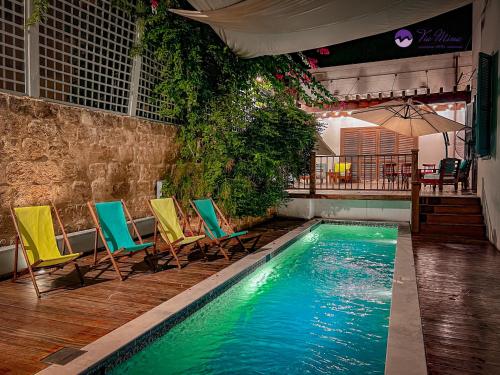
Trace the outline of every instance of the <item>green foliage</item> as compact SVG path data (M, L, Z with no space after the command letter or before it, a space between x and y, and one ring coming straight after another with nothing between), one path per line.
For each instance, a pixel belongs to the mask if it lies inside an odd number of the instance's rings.
M49 4L49 0L34 0L33 3L33 8L32 12L28 18L26 22L26 27L28 27L36 24L44 20L48 11Z
M152 53L162 66L161 80L156 87L154 99L161 102L161 114L179 119L178 141L181 146L180 158L173 172L165 178L164 194L175 194L183 203L194 197L211 196L218 200L228 213L235 216L261 215L284 200L288 179L306 171L308 156L313 148L318 125L314 118L297 108L295 101L300 99L310 104L327 103L334 101L328 91L311 76L304 58L294 58L290 55L266 56L250 59L241 59L230 50L210 27L168 12L168 8L191 8L186 1L160 1L156 14L135 12L145 30L136 51Z

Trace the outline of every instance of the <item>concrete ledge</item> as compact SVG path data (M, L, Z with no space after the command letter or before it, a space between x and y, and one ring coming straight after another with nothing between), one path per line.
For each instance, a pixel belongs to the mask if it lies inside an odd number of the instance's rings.
M411 215L411 202L404 200L368 200L361 195L359 199L332 199L326 198L322 199L304 198L294 198L289 201L278 209L278 214L282 216L303 218L308 219L315 217L319 217L327 219L354 220L368 220L409 222Z
M398 235L393 282L392 296L385 370L385 375L427 375L427 368L421 321L420 311L411 236L408 224L400 224L398 228Z
M95 233L95 229L93 228L76 232L68 233L68 238L72 246L73 251L86 253L94 250ZM0 278L8 277L13 272L14 254L15 245L10 245L8 246L0 247ZM154 219L152 216L133 220L135 223L142 237L152 234L154 229ZM26 264L22 253L18 259L18 266L19 270L26 268ZM63 240L62 235L56 237L60 249L62 249L62 244ZM99 246L102 247L102 243L99 238ZM129 221L129 229L132 230L131 225Z

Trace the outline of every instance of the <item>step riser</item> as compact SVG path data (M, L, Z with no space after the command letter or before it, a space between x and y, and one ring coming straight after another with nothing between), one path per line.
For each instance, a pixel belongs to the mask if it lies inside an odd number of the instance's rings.
M481 206L480 198L470 198L448 197L434 197L430 198L426 197L421 197L421 204L438 205L449 205L472 206Z
M431 224L483 224L483 219L482 215L435 215L429 214L424 218L424 222Z
M453 207L449 206L426 206L428 207L422 207L421 213L425 213L448 214L482 214L481 206L457 206Z
M438 234L448 236L456 236L469 237L477 239L485 239L485 226L474 226L460 225L458 229L456 225L449 225L427 224L421 224L420 232L424 234Z

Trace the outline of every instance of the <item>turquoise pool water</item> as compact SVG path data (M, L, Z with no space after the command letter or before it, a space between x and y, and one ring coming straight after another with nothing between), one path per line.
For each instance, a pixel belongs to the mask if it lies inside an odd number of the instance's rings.
M280 254L168 332L158 340L113 370L113 374L383 374L384 370L390 306L393 269L397 234L397 228L322 224Z

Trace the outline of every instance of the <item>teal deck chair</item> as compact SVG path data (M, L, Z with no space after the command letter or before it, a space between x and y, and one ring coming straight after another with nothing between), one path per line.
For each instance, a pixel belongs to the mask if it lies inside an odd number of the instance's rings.
M223 254L228 261L229 257L223 246L227 244L233 239L235 239L245 251L248 251L243 244L239 236L247 235L248 231L242 231L234 232L234 231L220 210L212 199L200 199L192 201L191 202L192 207L197 214L200 220L200 227L202 223L206 235L209 240L218 247L218 248ZM223 228L224 225L226 227L227 233Z
M138 230L123 200L117 201L95 203L95 213L92 202L88 202L88 207L96 227L96 233L94 253L94 266L109 259L111 262L120 280L124 279L121 273L115 258L121 256L128 255L143 250L149 255L147 249L155 244L151 242L143 242ZM97 253L98 237L99 235L108 254L97 262ZM139 241L138 244L134 241L128 229L126 214Z

